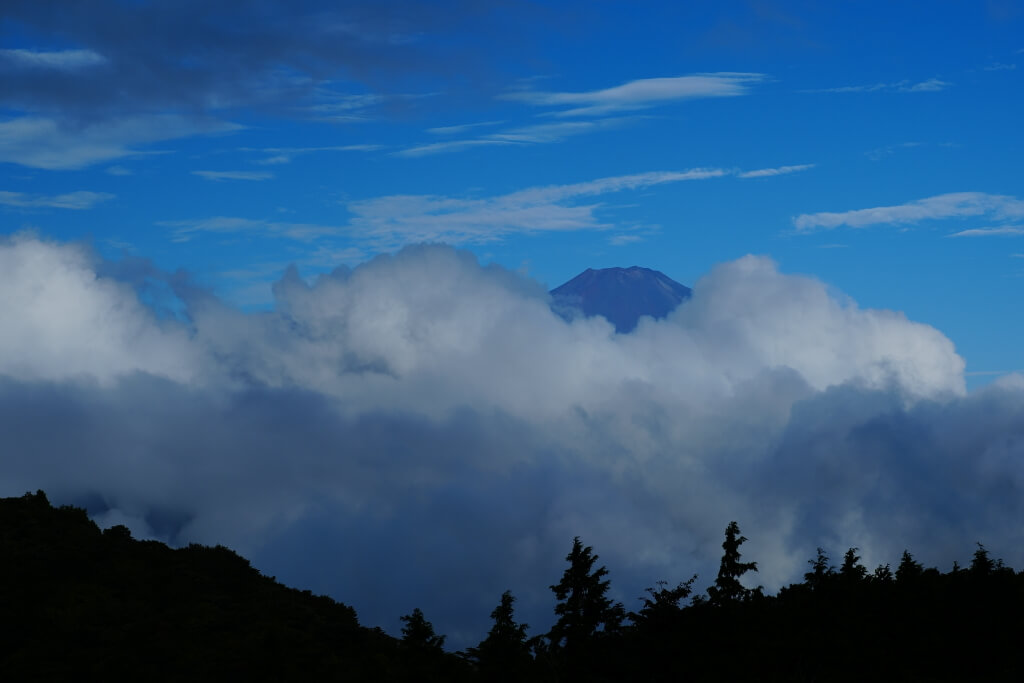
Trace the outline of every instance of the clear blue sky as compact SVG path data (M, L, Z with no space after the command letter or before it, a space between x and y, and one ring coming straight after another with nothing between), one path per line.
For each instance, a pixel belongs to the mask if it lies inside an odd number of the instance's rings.
M812 273L865 306L897 309L950 335L973 373L1019 369L1024 238L1021 178L1024 108L1024 11L1020 2L747 2L351 3L351 9L331 9L334 3L137 3L108 1L93 4L6 2L0 26L0 224L6 233L29 229L60 240L90 239L105 256L139 255L168 270L184 268L231 301L252 308L270 303L270 284L293 262L306 277L415 241L442 241L471 248L481 260L523 270L552 288L588 267L646 265L689 285L716 264L750 253L771 255L786 272ZM814 215L877 209L875 214L823 221ZM670 173L713 170L712 178L672 181ZM556 188L548 196L514 197L535 188ZM596 180L635 177L637 182L592 185Z
M280 580L352 603L365 623L398 631L398 616L419 605L455 648L480 642L502 591L512 589L533 636L552 620L550 591L575 534L594 547L628 609L653 581L715 576L725 524L737 519L769 590L800 577L818 545L836 556L855 545L872 568L912 548L926 564L966 563L979 540L1017 569L1024 565L1024 391L1021 300L1024 287L1024 3L1016 0L889 2L614 2L118 0L4 0L0 11L0 496L43 488L56 503L83 504L101 525L127 524L137 537L228 545ZM563 321L549 311L544 293L589 267L632 266L658 269L695 291L673 316L619 336L600 320Z

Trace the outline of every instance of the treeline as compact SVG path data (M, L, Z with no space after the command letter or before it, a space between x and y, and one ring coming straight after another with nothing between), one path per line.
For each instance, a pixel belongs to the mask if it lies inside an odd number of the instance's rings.
M552 586L555 622L547 633L534 634L515 617L515 596L505 591L491 614L493 625L481 643L457 654L444 651L445 640L418 608L404 616L401 639L359 625L353 609L330 599L284 587L226 548L194 545L174 550L158 542L133 540L124 526L100 531L79 508L53 508L40 492L0 501L0 680L56 680L128 676L150 680L212 679L395 681L856 681L1021 680L1024 669L1020 652L1024 638L1024 577L979 545L965 568L955 563L947 573L924 567L906 551L895 568L885 564L869 571L851 547L836 566L822 548L810 561L803 581L771 595L748 585L758 563L744 560L739 549L745 541L735 521L727 526L718 574L702 593L696 590L697 577L649 587L634 612L609 598L610 578L592 548L574 539L561 580Z

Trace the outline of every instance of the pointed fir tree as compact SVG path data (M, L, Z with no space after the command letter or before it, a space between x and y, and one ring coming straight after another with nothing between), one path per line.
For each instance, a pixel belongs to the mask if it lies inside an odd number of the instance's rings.
M896 569L895 576L898 583L904 583L915 580L921 577L924 572L923 565L913 559L908 550L904 550L900 563Z
M405 623L401 630L403 635L402 641L405 646L414 650L430 651L431 650L442 651L446 636L436 636L432 625L425 617L420 608L415 608L410 615L404 615L399 618Z
M866 567L860 563L860 557L855 552L859 549L854 547L847 550L844 556L844 560L839 572L840 577L847 582L854 583L859 582L866 578L868 571Z
M805 573L804 577L807 585L816 590L824 587L829 578L835 575L835 568L830 564L830 560L826 552L820 546L816 550L816 555L815 559L806 561L811 565L811 570Z
M592 547L583 545L578 537L574 537L572 549L566 558L570 565L565 571L560 582L550 587L558 600L555 611L559 618L547 635L552 647L570 653L586 650L597 638L619 632L625 613L623 606L607 597L610 582L604 578L609 573L603 565L594 571L593 567L599 556L592 554Z
M725 540L722 545L724 553L721 560L719 572L714 585L708 588L709 602L713 605L721 605L732 604L748 600L755 595L760 595L761 588L749 589L740 584L739 577L750 571L757 572L757 562L740 562L739 546L746 541L746 537L740 535L740 531L737 523L733 520L727 527L725 533Z
M490 613L494 623L487 636L477 647L468 649L467 656L477 664L482 680L487 681L519 681L528 680L532 662L526 635L528 625L515 623L513 605L515 598L510 591L505 591L498 606Z

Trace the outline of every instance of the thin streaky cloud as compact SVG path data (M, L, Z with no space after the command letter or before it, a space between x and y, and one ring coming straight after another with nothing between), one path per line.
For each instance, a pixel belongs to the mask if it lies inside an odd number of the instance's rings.
M79 191L57 195L34 195L18 192L0 191L0 205L26 209L55 208L77 210L89 209L100 203L114 199L115 195L109 193L85 191Z
M812 93L853 93L876 92L899 92L903 93L926 92L936 92L948 88L952 83L936 78L932 78L916 83L907 80L891 83L883 83L856 85L804 90L803 92Z
M507 144L546 144L560 142L571 136L586 134L619 127L640 117L615 117L586 121L570 121L532 125L514 128L473 139L455 140L416 146L395 153L396 156L417 156L458 151L479 147Z
M498 196L472 199L431 195L394 195L350 202L345 206L353 216L349 224L353 236L386 247L417 242L444 241L456 243L480 243L502 239L506 235L559 231L600 230L616 227L597 217L602 204L577 204L576 200L667 183L725 176L728 172L721 169L694 169L687 171L654 172L603 178L574 184L536 187Z
M407 157L420 157L440 153L458 151L478 147L521 144L514 140L486 139L457 140L427 144L408 148L394 152L392 156Z
M275 176L269 172L239 171L219 171L197 170L190 173L213 181L235 180L250 181L263 181L272 179Z
M636 119L638 117L613 117L586 121L571 121L534 125L510 129L505 131L489 135L487 139L495 139L529 143L546 143L559 142L571 136L590 133L607 129L616 128Z
M77 49L54 51L44 51L20 49L1 49L0 54L0 61L11 63L16 67L32 69L43 69L63 71L71 71L105 64L108 60L102 55L91 50L83 49Z
M949 237L976 237L999 236L1009 236L1024 235L1024 226L1015 225L1013 226L1005 226L981 228L969 229L950 234Z
M281 222L225 216L217 216L195 220L157 221L157 225L172 229L172 241L177 242L188 242L200 233L228 234L237 233L254 233L277 236L308 243L325 236L337 235L343 230L339 227L300 223Z
M739 178L754 178L769 177L788 174L808 170L815 167L817 164L803 164L799 165L792 165L773 168L767 168L737 173Z
M952 85L952 83L935 78L932 78L925 81L912 85L899 88L898 92L936 92L944 90Z
M640 79L598 90L578 92L561 92L522 90L503 94L499 98L520 101L536 106L571 108L552 114L559 117L604 114L611 112L646 108L675 101L700 98L731 97L747 94L752 84L764 81L765 75L758 73L720 72L673 77Z
M989 194L977 192L960 192L939 195L898 205L877 207L841 212L824 212L800 215L793 219L796 229L801 232L808 232L817 229L832 229L842 226L860 228L880 224L909 224L927 220L986 215L1002 220L1012 219L1024 216L1024 201L1011 196Z
M158 142L201 135L229 133L243 129L242 125L216 120L192 118L170 114L162 114L100 120L81 126L70 126L55 118L28 115L0 122L0 161L46 170L74 170L127 157L160 153L138 148Z
M256 148L241 148L240 151L261 153L271 155L266 158L255 162L262 165L274 165L291 163L295 157L308 154L322 152L359 152L376 151L384 148L384 145L370 144L353 144L351 145L307 147L278 147Z
M503 120L491 121L463 124L430 128L426 132L438 135L455 135L479 128L486 127L497 126L503 124Z

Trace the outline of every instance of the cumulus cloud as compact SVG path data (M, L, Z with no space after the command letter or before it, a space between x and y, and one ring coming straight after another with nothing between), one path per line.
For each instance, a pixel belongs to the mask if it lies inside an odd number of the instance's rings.
M416 246L305 282L293 268L275 286L272 310L244 314L188 282L142 262L103 263L82 246L18 236L0 245L0 434L4 434L0 495L44 488L56 502L84 504L100 521L128 523L138 534L177 542L224 543L250 555L265 572L354 604L364 622L397 630L397 616L418 605L460 647L483 637L492 605L506 588L520 596L521 616L541 630L552 621L550 592L573 536L580 535L608 562L615 596L631 605L651 581L701 575L700 586L712 583L725 524L735 518L751 540L744 553L761 564L760 582L772 589L801 575L817 544L838 552L856 544L869 562L895 561L905 546L934 564L966 559L977 539L1018 567L1024 560L1019 528L1024 480L1024 379L1010 377L968 396L964 388L964 362L941 332L891 311L861 309L817 280L780 273L771 259L751 256L719 266L693 285L693 297L665 320L646 319L624 336L601 318L565 321L551 312L545 286L446 246Z

